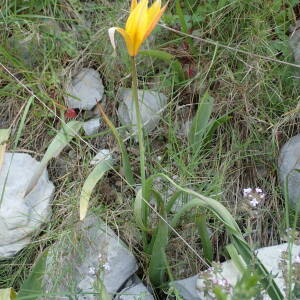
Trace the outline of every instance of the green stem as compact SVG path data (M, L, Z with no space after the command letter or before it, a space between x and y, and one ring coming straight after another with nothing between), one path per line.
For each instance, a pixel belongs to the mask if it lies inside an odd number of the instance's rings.
M135 106L137 123L138 137L139 146L140 158L140 170L141 180L143 193L144 195L145 181L145 152L144 143L142 123L140 112L138 96L138 91L137 74L135 57L133 55L132 60L132 95L134 102Z
M145 152L144 143L143 130L142 126L143 126L141 118L140 111L138 96L138 86L137 73L135 57L132 57L132 95L135 105L137 124L138 137L140 157L140 172L142 187L142 196L144 200L145 198L145 185L146 181L145 170ZM142 217L146 226L147 226L147 207L144 201L142 201ZM147 233L143 232L143 238L144 250L147 245Z

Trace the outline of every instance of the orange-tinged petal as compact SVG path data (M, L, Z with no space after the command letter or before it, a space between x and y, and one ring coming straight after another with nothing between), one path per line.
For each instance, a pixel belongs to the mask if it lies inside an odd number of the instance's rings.
M156 0L151 6L148 10L147 12L148 14L148 25L150 24L160 10L161 8L161 0Z
M114 39L114 35L115 31L117 31L121 34L125 41L129 55L132 56L137 55L135 54L134 53L134 45L130 36L124 29L117 27L111 27L113 28L109 28L108 33L109 33L109 37L114 50L116 49L116 44Z
M130 9L131 13L135 8L137 5L137 0L132 0L131 5L131 11Z
M143 38L143 40L146 40L147 38L151 33L157 24L159 20L164 12L168 4L168 2L153 18L149 23L147 29Z

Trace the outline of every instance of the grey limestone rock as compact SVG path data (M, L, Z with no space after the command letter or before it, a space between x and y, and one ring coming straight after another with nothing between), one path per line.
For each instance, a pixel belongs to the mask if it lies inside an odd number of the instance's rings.
M278 161L279 176L280 180L283 190L285 189L285 185L287 181L288 194L288 198L291 204L295 207L300 201L300 188L299 190L300 182L300 173L296 170L300 168L300 133L287 141L281 149Z
M10 257L14 255L28 244L30 243L32 234L39 229L42 224L48 220L51 215L51 209L50 204L54 194L54 185L49 180L47 170L44 171L37 184L29 194L25 195L28 184L39 164L40 163L29 155L24 153L5 153L4 158L4 162L0 170L0 195L4 194L0 206L0 257Z
M91 135L96 134L100 126L101 118L94 118L84 122L83 127L84 131L87 136Z
M137 284L127 288L118 293L116 300L154 300L153 296L151 294L145 285L141 282Z
M131 275L134 274L138 267L135 258L124 244L108 226L98 217L94 215L88 215L83 222L78 223L76 228L71 232L63 236L55 245L50 248L46 266L47 264L44 280L44 291L47 293L54 293L71 294L76 295L77 299L85 299L96 300L100 289L105 289L106 293L112 295L117 292ZM66 299L62 297L58 299Z
M104 87L101 79L99 74L96 70L89 68L83 68L73 79L67 86L66 91L66 100L68 108L75 108L87 110L91 109L96 105L96 101L100 101L103 97L104 93Z
M165 108L167 101L167 97L163 94L152 91L146 90L138 90L138 94L140 109L141 117L144 128L146 132L151 132L157 125L161 117L161 114ZM136 132L135 128L137 123L135 106L134 102L132 98L132 94L131 89L121 88L118 93L118 97L120 101L120 105L118 111L118 115L121 122L124 126L132 126L131 131Z
M202 299L204 300L204 298L202 298L199 290L196 289L197 285L198 275L191 277L185 279L172 282L170 285L176 287L181 296L184 300L198 300Z

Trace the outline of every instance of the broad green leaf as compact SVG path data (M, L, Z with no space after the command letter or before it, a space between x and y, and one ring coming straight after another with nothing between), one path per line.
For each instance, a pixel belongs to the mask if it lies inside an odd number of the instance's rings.
M6 150L6 143L8 139L10 134L10 130L8 129L0 129L0 169L1 169L3 162L4 158L4 154Z
M7 288L3 289L0 289L0 300L9 300L14 299L16 298L16 294L13 288Z
M47 149L39 166L34 175L30 181L27 188L26 195L31 192L34 187L38 181L45 168L46 168L49 161L53 158L57 157L64 148L73 138L78 132L82 126L83 123L78 121L72 121L63 125L63 127L57 134L51 142Z
M165 220L167 220L167 216L166 214L164 202L159 192L153 190L153 195L156 200L159 214L164 218L160 220L157 229L151 240L151 257L149 267L149 276L151 283L155 286L160 286L164 281L164 277L167 266L166 265L166 261L167 261L165 252L168 241L168 225Z
M17 296L17 300L27 299L30 300L34 300L39 298L43 295L44 291L43 290L42 283L45 271L46 266L46 262L48 253L48 249L41 254L40 255L36 262L33 266L31 271L27 279L23 283Z
M203 249L203 253L206 260L211 264L213 259L213 248L212 243L210 239L209 232L206 220L206 216L204 214L200 214L200 215L196 217L196 223L200 238Z
M80 199L80 220L83 220L85 217L87 212L88 206L89 201L93 190L96 185L101 178L103 177L106 172L112 168L112 159L104 159L96 165L85 181L81 192Z
M233 263L237 269L242 275L246 269L246 265L244 261L242 260L237 251L235 247L231 244L230 244L226 246L226 250L227 250Z
M151 283L155 286L160 286L164 281L164 276L166 269L166 256L165 251L168 241L168 226L165 221L161 220L160 221L158 225L157 232L155 236L155 240L153 244L150 262L149 267L149 276Z

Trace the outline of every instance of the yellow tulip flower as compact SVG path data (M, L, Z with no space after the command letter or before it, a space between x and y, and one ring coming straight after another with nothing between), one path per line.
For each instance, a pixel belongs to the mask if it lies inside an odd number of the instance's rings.
M123 37L125 41L129 55L132 56L136 56L142 43L144 42L154 29L165 10L168 4L161 8L161 0L156 0L148 9L148 0L140 0L137 4L137 0L132 0L130 14L127 20L126 24L125 29L117 27L113 27L109 29L109 36L113 47L115 50L116 46L114 39L114 34L117 30Z

